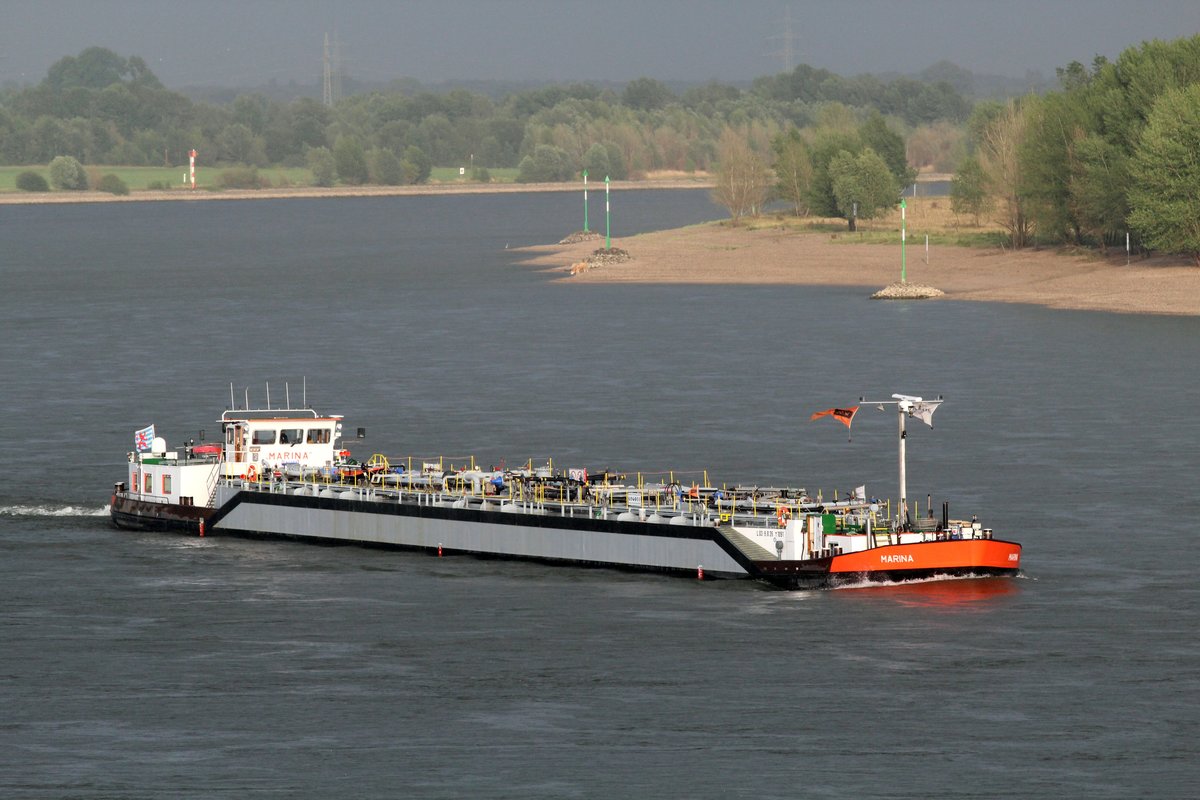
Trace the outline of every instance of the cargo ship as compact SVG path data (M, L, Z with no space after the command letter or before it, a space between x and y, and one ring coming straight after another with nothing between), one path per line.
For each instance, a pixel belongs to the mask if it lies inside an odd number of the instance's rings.
M841 498L810 495L804 488L718 485L705 473L690 480L670 472L651 480L643 476L527 462L517 467L481 468L472 457L457 465L442 458L394 459L378 453L359 461L345 445L342 416L319 414L308 406L271 408L268 390L267 408L236 407L233 401L220 418L221 439L215 444L192 440L174 451L150 428L137 432L125 480L116 483L111 500L111 520L119 528L361 544L431 552L531 560L548 563L672 573L702 578L750 579L789 589L922 579L1015 576L1021 569L1021 544L997 538L976 519L951 518L945 503L940 518L911 516L906 495L906 419L916 417L928 422L941 401L903 395L872 403L895 405L899 420L900 500L895 507L869 498L863 486ZM816 413L850 425L858 406Z

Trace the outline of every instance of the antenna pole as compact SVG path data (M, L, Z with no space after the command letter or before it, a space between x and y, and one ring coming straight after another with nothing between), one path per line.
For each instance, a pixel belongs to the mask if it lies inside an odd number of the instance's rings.
M302 391L302 401L303 407L307 408L306 393L306 376L303 376Z
M266 394L267 410L271 409L271 405L269 385L269 381L265 382L266 386Z
M232 381L230 384L231 399L230 406L231 410L236 410L236 405L234 397L234 386Z
M285 381L285 399L288 409L292 408L291 407L290 402L290 387L289 383Z
M898 414L898 449L900 506L902 510L902 519L901 524L905 524L909 521L907 502L906 479L906 426L905 419L907 410L912 407L910 403L907 409L905 401L897 402Z

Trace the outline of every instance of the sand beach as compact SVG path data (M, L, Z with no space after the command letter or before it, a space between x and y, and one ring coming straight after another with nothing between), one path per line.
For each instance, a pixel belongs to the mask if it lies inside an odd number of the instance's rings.
M613 247L629 251L632 261L571 269L604 243L603 239L571 244L526 248L528 263L561 275L561 280L581 284L614 283L771 284L862 287L866 296L900 279L899 234L894 245L857 243L852 235L765 228L752 229L720 222L612 240ZM1010 249L942 246L931 248L927 264L923 247L910 242L907 253L907 281L935 286L950 300L1025 303L1057 308L1145 314L1200 315L1200 269L1185 257L1134 257L1127 266L1124 255L1073 254L1049 249Z

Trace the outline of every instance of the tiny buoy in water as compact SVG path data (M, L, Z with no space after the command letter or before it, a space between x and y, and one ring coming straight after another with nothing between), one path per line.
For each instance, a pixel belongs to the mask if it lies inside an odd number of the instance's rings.
M697 569L697 580L704 580L704 575L703 566L699 565Z
M443 550L442 545L440 542L437 549L437 554L439 558L443 556Z
M202 518L199 522L199 535L202 539L205 535L205 523Z

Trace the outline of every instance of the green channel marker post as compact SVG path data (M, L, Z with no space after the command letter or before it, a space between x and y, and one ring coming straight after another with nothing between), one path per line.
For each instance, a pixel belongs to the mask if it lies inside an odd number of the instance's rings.
M582 173L583 181L584 219L583 230L585 233L589 232L588 221L588 191L587 186L588 172L585 168Z
M606 249L611 251L611 236L610 213L610 201L609 197L610 187L610 178L606 175L605 181L606 191Z
M906 202L902 197L900 203L902 223L902 261L901 282L906 284L906 255L905 251L906 237Z

